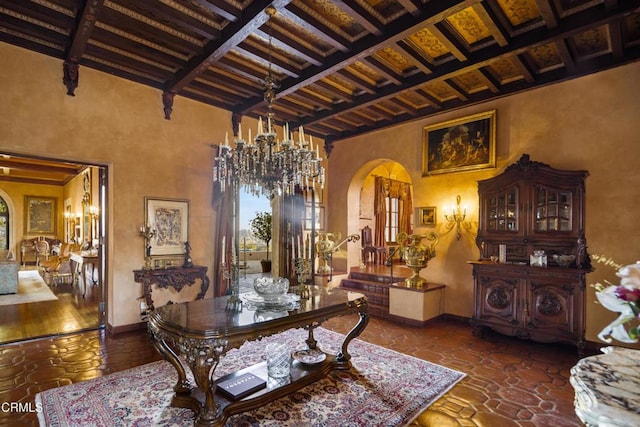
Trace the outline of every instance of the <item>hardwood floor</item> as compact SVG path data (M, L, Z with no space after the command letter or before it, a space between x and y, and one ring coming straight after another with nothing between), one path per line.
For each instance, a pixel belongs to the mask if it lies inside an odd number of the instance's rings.
M12 342L40 337L65 334L98 328L100 326L99 305L101 288L90 283L83 298L83 286L81 280L79 285L75 286L70 283L62 283L56 286L49 286L59 300L0 306L0 345ZM27 269L36 269L33 267L27 267Z
M569 382L569 370L579 359L575 348L561 345L538 344L488 332L484 338L474 337L468 324L452 320L438 320L424 327L410 327L372 317L360 339L380 345L464 372L468 375L417 418L412 427L445 427L458 426L503 427L517 426L530 427L565 427L581 425L574 412L573 405L574 392ZM157 360L161 358L152 345L145 330L110 336L102 329L88 332L4 345L0 345L0 401L33 404L35 395L42 390L83 381ZM37 425L36 411L0 412L0 425ZM348 316L324 322L323 327L342 333L347 332L355 322L355 318Z

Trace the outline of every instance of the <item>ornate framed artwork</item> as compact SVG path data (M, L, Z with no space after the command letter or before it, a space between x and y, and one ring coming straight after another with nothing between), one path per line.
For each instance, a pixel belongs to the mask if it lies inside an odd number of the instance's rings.
M437 212L436 207L422 207L418 209L418 222L420 226L435 226L437 222Z
M423 145L422 176L446 173L489 168L495 168L496 162L496 109L486 112L468 116L462 118L424 127L423 132Z
M56 229L57 199L53 197L32 196L26 195L24 201L24 224L25 234L56 234Z
M145 197L145 212L146 224L156 234L149 240L150 247L149 256L156 256L180 255L185 253L185 242L188 241L189 207L189 201L180 199L164 199Z

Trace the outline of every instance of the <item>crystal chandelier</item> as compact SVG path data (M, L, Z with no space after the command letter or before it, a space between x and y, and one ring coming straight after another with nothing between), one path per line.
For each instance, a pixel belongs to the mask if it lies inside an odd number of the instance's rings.
M243 139L241 125L233 147L229 145L228 132L214 160L213 181L220 183L220 189L224 192L231 182L237 182L254 195L264 195L268 197L293 194L296 186L303 188L314 187L319 184L323 189L325 178L325 172L320 155L318 145L314 146L312 136L307 142L302 125L298 129L296 141L286 122L282 127L283 131L282 141L278 137L275 127L274 114L272 108L279 84L272 74L271 51L272 45L271 34L269 34L269 66L267 75L264 80L264 99L268 107L266 129L262 116L258 119L257 135L253 139L250 129L247 140ZM274 16L276 9L270 6L265 10L270 18Z

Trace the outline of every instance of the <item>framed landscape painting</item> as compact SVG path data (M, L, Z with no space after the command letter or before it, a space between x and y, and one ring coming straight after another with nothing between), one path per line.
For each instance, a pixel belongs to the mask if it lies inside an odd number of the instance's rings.
M437 174L489 168L495 168L496 162L496 143L495 139L496 127L496 110L485 112L437 124L424 127L423 132L423 143L422 176Z
M419 220L419 225L424 226L436 226L436 211L437 213L436 207L422 207L418 208Z
M25 214L24 222L25 234L56 234L56 219L57 199L54 197L28 196L25 196L24 210Z
M145 212L146 224L155 232L155 236L150 240L150 256L180 255L185 253L185 243L188 239L189 205L189 200L173 199L162 199L145 197Z

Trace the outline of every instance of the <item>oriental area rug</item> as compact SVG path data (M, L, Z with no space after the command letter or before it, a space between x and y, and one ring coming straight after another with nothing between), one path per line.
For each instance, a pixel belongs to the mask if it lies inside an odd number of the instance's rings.
M425 409L463 378L466 374L356 339L349 346L353 368L348 371L335 371L325 378L258 409L230 417L225 426L333 426L346 427L403 426L409 424ZM44 408L39 414L40 426L193 426L194 415L191 410L171 407L172 388L178 378L175 370L168 362L159 361L84 382L47 390L36 395L36 402ZM300 345L307 337L307 331L295 329L257 341L248 342L238 349L232 349L223 357L214 374L216 378L264 360L264 348L268 342L283 342L293 350L304 347ZM336 353L344 336L318 327L314 334L319 346L327 353Z
M18 271L18 292L15 294L0 295L0 306L9 305L28 303L43 301L57 300L58 299L44 281L37 270Z

